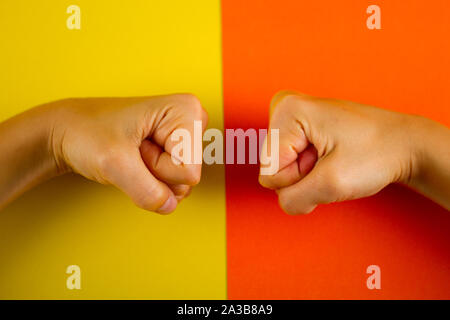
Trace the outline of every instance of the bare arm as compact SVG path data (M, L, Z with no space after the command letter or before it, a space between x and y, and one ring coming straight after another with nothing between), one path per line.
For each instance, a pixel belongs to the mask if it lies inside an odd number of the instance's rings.
M416 164L417 168L415 173L407 183L413 188L450 210L450 130L446 127L438 123L428 119L418 117L415 119L417 128L417 145L415 153L417 158Z
M168 213L174 210L178 202L189 194L191 187L199 182L201 171L201 164L178 164L171 160L171 154L174 144L169 137L174 130L181 129L193 132L194 121L202 121L205 128L207 121L207 115L197 98L189 94L178 94L163 96L128 98L94 98L61 100L37 107L23 113L0 124L0 209L28 189L59 174L74 172L99 183L113 185L125 192L140 208L161 213Z
M408 115L343 100L325 99L294 92L281 92L274 97L271 108L270 129L279 129L279 171L272 175L260 175L260 183L265 187L277 190L280 204L285 211L293 214L310 212L318 205L370 196L378 192L390 183L402 183L410 186L432 199L446 208L450 210L450 130L441 124L419 116ZM268 163L269 159L262 159L264 163Z
M41 106L16 116L0 124L0 209L5 205L30 188L40 183L57 175L58 171L53 155L52 148L50 141L51 130L54 117L48 106Z

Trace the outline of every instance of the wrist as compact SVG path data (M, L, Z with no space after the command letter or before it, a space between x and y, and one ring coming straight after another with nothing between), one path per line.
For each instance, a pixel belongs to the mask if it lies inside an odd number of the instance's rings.
M450 131L447 127L432 120L421 117L415 117L414 125L415 129L413 137L414 141L414 152L415 162L414 173L408 181L408 186L423 194L450 210L450 195L448 190L450 190L450 171L448 165L450 162Z
M407 118L407 129L406 131L408 139L408 172L405 178L402 182L410 187L417 189L420 181L420 177L422 176L426 162L425 158L427 151L426 137L430 130L430 126L434 123L430 120L421 116L415 115L405 115Z
M46 180L65 173L61 166L58 163L55 152L59 147L55 140L55 125L57 122L57 117L58 109L53 101L51 102L37 107L29 111L30 113L29 118L35 123L34 128L36 128L36 139L37 137L36 145L41 150L35 160L38 160L42 169L42 179Z
M64 116L66 103L67 100L59 100L57 101L48 103L47 105L42 106L43 113L45 113L46 125L46 141L49 159L53 164L54 170L56 175L61 175L71 171L65 160L63 149L63 141L65 133L64 121L67 117Z

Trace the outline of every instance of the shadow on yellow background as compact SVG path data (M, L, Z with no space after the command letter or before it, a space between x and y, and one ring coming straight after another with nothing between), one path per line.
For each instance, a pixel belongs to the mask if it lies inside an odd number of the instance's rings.
M127 197L114 188L96 184L77 176L67 175L48 182L25 194L0 213L0 298L72 298L76 299L91 298L226 299L225 191L223 167L205 167L201 183L171 216L161 216L145 212L135 207ZM198 95L210 115L210 127L223 128L220 32L220 1L203 0L199 1L136 0L130 1L45 1L33 2L22 0L0 2L0 30L2 41L0 53L0 121L40 103L67 97L94 96L135 96L182 92L191 92ZM65 269L72 263L81 267L81 290L67 290ZM70 30L66 27L67 7L75 3L81 8L81 30Z

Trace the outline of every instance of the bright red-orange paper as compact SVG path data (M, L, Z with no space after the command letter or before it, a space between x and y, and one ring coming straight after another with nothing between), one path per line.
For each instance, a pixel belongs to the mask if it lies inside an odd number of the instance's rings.
M267 126L269 104L272 94L281 89L293 89L316 95L346 99L399 111L421 114L450 125L450 2L445 0L336 1L332 0L305 1L226 0L222 2L225 121L226 128L263 128ZM308 299L349 298L353 299L428 298L450 298L450 213L421 196L400 186L391 186L372 198L319 207L314 213L306 216L288 216L279 209L275 194L257 184L258 166L231 165L226 167L228 266L228 295L230 299L253 298L303 298ZM369 290L366 285L366 267L373 264L381 266L381 290ZM366 8L372 4L380 5L382 30L368 30Z

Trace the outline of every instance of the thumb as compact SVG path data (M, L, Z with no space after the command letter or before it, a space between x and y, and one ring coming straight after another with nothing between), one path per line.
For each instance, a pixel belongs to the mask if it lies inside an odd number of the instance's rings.
M154 211L163 214L172 212L177 207L177 201L173 193L168 186L154 177L148 169L142 159L140 154L139 149L129 147L116 153L112 152L103 162L102 168L104 168L103 172L107 180L112 184L121 190L130 197L137 206L148 211Z
M319 204L323 204L338 201L340 197L340 192L343 186L343 181L335 168L335 154L331 153L318 161L313 169L306 176L296 183L288 187L282 188L278 190L279 204L286 213L293 214L310 213Z
M268 151L272 154L278 151L279 165L279 169L274 175L266 175L260 174L259 180L260 184L267 188L276 189L288 186L300 180L304 174L303 165L300 161L299 155L303 153L306 155L306 161L314 163L317 158L315 153L315 149L309 144L303 128L297 118L296 113L296 105L290 98L290 92L279 92L272 100L270 110L271 116L267 135L263 145L264 150ZM278 130L279 141L278 142L278 150L272 150L272 130ZM271 158L265 157L265 151L261 155L261 168L270 164Z

